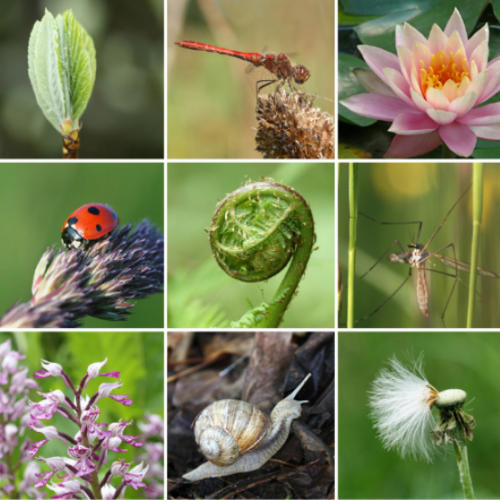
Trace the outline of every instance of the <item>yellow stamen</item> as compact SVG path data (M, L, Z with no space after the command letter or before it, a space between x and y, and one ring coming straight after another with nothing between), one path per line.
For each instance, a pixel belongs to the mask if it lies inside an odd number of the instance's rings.
M432 55L430 65L426 70L424 62L421 59L421 89L425 98L428 88L434 88L441 90L443 86L448 80L452 80L458 88L465 77L470 78L467 59L458 57L459 61L455 62L453 51L447 56L441 49L437 53Z

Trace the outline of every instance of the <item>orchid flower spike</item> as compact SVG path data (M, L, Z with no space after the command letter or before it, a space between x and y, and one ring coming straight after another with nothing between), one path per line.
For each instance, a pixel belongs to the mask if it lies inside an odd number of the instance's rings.
M450 443L458 439L472 439L472 430L475 426L475 419L464 412L463 408L467 395L462 389L451 389L440 392L428 382L423 371L423 357L422 355L408 368L394 357L389 360L389 368L383 369L373 383L369 396L370 415L378 432L379 437L387 450L396 449L404 459L408 456L432 463L437 446ZM439 410L439 419L437 424L432 412L433 406Z

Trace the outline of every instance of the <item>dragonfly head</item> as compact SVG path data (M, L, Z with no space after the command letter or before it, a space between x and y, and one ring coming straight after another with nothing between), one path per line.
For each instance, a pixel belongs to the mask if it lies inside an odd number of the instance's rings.
M306 82L309 78L310 77L310 73L308 69L305 66L301 65L297 65L294 69L294 79L297 84L302 84Z

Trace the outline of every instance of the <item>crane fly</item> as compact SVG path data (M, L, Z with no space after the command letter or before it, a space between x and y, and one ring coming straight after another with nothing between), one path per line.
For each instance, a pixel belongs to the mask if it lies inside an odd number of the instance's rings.
M310 71L303 65L294 65L288 56L282 53L277 54L273 53L264 54L245 52L241 52L192 41L174 42L181 47L193 50L204 51L227 55L241 59L249 62L256 67L262 66L275 75L276 79L258 80L257 85L258 91L275 82L280 82L276 88L277 92L286 82L292 91L297 91L292 82L293 79L297 84L303 84L310 78ZM259 86L260 83L264 83L264 85Z
M400 242L396 239L372 267L355 281L358 281L368 274L388 253L388 260L392 262L410 265L409 273L403 282L384 302L368 315L355 321L359 322L367 319L377 312L394 297L410 278L413 268L417 268L417 298L420 310L425 317L429 316L428 303L428 292L426 270L447 276L453 277L455 280L445 305L441 318L442 323L445 327L444 317L452 295L458 280L468 286L458 275L458 271L470 273L471 268L470 264L457 259L454 243L449 243L435 252L426 251L429 245L440 230L456 206L468 192L471 187L470 185L452 207L425 245L418 243L422 227L422 221L399 222L381 222L361 212L359 214L379 224L384 225L418 224L418 231L416 241L407 245L407 250L404 249ZM435 265L430 259L432 257L439 259L445 267L455 269L455 275L426 267L428 261ZM498 274L478 266L476 270L479 275L499 279ZM453 250L453 258L438 253L449 248ZM394 245L398 245L401 252L389 254Z

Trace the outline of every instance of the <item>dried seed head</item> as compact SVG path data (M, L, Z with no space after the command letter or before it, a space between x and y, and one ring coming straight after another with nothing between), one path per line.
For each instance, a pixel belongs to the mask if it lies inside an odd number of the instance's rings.
M314 96L308 98L306 93L298 92L290 94L284 92L258 96L256 112L259 123L256 136L257 150L264 154L264 158L294 158L315 159L334 158L334 131L333 118L328 114L313 106Z

